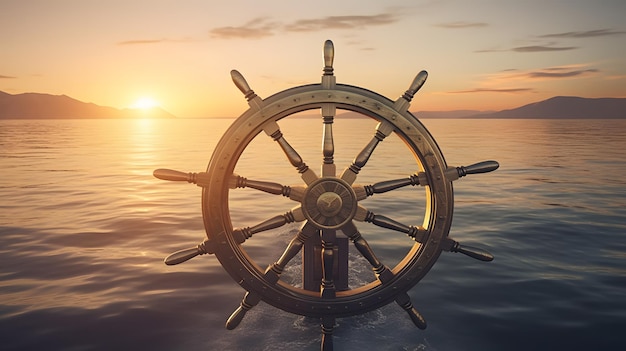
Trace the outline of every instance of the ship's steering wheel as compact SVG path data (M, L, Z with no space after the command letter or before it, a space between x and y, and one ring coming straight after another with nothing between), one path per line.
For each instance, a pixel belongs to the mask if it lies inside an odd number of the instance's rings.
M458 252L483 261L491 261L494 257L485 251L462 245L448 236L453 214L453 181L468 174L489 172L498 168L498 162L486 161L466 167L448 167L434 139L416 117L408 111L410 101L428 77L425 71L420 72L403 95L394 101L364 88L336 83L333 66L334 46L330 40L324 43L324 65L321 83L298 86L263 99L256 95L239 71L231 71L233 82L245 96L250 107L229 128L216 146L206 172L186 173L164 169L155 170L154 175L161 179L194 183L202 188L202 211L207 238L196 247L176 252L165 259L167 265L177 264L201 254L214 254L231 277L247 291L240 305L225 324L228 329L233 329L241 322L245 314L261 300L285 311L300 315L320 318L322 326L322 350L332 350L332 333L336 318L351 316L374 310L394 301L405 310L418 328L425 329L426 322L413 306L407 292L424 277L443 251ZM263 179L257 180L245 178L234 173L240 157L253 140L263 133L276 142L303 180L303 184L285 185ZM356 182L360 171L367 163L379 143L393 133L400 138L414 156L417 172L402 178L361 185ZM353 111L378 122L371 139L356 156L351 164L340 172L335 171L333 125L337 110ZM250 188L294 200L295 207L250 227L233 227L229 205L229 192L236 192L238 188ZM309 167L283 134L279 122L297 113L310 110L321 110L323 134L321 149L322 166L320 174ZM419 213L414 225L406 225L384 215L372 212L362 205L363 199L410 185L422 187L426 195L423 219ZM300 229L274 263L261 268L242 247L242 243L257 234L294 222L301 223ZM344 235L373 269L372 281L361 286L337 288L335 275L337 258L336 241ZM366 227L366 223L407 234L412 246L395 267L387 267L377 256L366 240L367 231L362 235L357 227ZM295 286L280 278L285 268L312 237L321 242L317 263L322 272L319 287L311 289Z

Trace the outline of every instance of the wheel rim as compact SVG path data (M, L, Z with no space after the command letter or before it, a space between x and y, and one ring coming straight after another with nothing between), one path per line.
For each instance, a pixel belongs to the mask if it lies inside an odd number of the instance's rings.
M378 308L393 301L399 293L405 292L422 279L437 259L441 251L441 243L448 234L451 222L453 205L452 184L445 179L444 171L447 167L442 153L425 127L409 112L395 109L394 102L368 90L348 85L337 85L332 89L326 89L321 84L292 88L276 94L264 100L263 107L259 109L251 108L240 116L226 132L216 147L207 170L211 183L203 192L203 217L208 238L219 244L215 254L228 272L243 288L260 296L263 301L292 313L310 316L349 316ZM239 157L254 138L265 136L259 135L265 129L266 133L275 131L280 121L300 112L316 109L321 110L331 104L337 109L354 111L374 119L392 132L405 142L416 159L416 163L427 182L426 189L426 212L422 224L422 243L415 243L407 255L391 270L393 277L390 281L383 283L379 280L345 291L337 291L333 299L321 298L318 293L295 287L280 281L276 283L267 280L263 267L257 266L233 236L233 229L228 206L228 181L232 176ZM307 185L302 206L305 218L302 222L321 230L348 230L357 210L356 205L340 212L349 212L341 222L332 221L337 217L330 216L332 224L316 223L310 212L315 212L320 193L319 188L336 187L341 189L341 195L329 192L340 198L346 193L349 200L356 197L349 181L342 180L337 174L319 176ZM302 173L303 165L295 169L302 174L309 172L311 167ZM326 123L321 123L323 129L333 122L326 118ZM382 135L377 130L373 139Z

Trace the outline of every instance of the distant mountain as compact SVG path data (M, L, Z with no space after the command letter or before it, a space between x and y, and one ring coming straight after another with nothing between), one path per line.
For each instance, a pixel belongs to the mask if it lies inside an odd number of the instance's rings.
M528 118L577 119L592 118L619 119L626 118L626 98L589 98L558 96L546 100L525 105L518 108L505 110L488 114L473 116L479 118Z
M148 110L132 109L119 109L82 102L64 95L55 95L35 93L26 93L13 95L0 91L0 119L89 119L106 118L110 119L121 118L174 118L175 116L160 108L153 108Z
M545 100L529 104L516 108L493 112L467 111L467 113L455 113L455 111L443 112L422 111L417 113L417 118L427 118L431 117L442 118L498 118L502 119L511 118L546 119L579 119L592 118L619 119L626 118L626 98L586 98L562 96L558 96Z

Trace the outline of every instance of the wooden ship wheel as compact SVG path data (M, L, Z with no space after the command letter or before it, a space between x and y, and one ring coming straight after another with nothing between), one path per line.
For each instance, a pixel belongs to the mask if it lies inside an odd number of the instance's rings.
M425 82L427 71L419 72L406 92L394 101L364 88L336 83L333 66L334 46L329 39L323 47L324 68L321 83L298 86L261 99L237 70L231 71L233 82L246 97L249 107L227 130L215 148L206 172L187 173L165 169L154 170L154 176L161 179L194 183L202 188L202 211L207 238L195 247L175 252L165 259L165 264L174 265L203 254L214 254L227 272L246 292L240 305L227 320L225 328L232 329L238 326L247 312L261 301L293 314L318 318L321 322L321 350L333 350L332 335L336 319L366 313L395 301L419 329L426 329L426 322L413 305L407 292L425 276L443 251L458 252L482 261L491 261L494 257L486 251L463 245L448 236L453 214L453 181L469 174L489 172L499 168L497 161L487 161L464 167L448 167L434 139L416 117L408 111L412 98ZM286 158L302 179L302 184L285 185L266 179L250 179L234 173L241 155L255 138L263 138L263 134L275 141ZM356 180L379 144L393 134L400 138L414 157L416 172L399 179L391 179L367 185L359 184ZM338 110L355 112L378 122L370 141L363 146L349 166L337 173L334 157L333 124ZM228 194L240 188L249 188L277 196L283 196L293 201L295 206L260 223L244 227L233 227ZM294 114L311 110L320 110L322 119L321 168L319 173L308 166L281 130L280 123ZM405 224L365 207L361 200L408 186L421 187L425 194L423 216L418 213L413 223ZM263 268L253 260L242 244L260 233L294 222L301 226L273 264ZM407 253L393 268L380 260L366 239L369 224L407 235ZM350 241L372 269L372 280L360 286L348 286L346 280L348 261L345 249L338 245L342 240ZM280 278L289 261L303 252L303 284L296 286Z

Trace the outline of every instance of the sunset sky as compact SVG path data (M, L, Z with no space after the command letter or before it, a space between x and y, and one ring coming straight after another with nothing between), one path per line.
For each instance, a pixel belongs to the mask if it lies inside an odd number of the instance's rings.
M298 1L128 0L89 1L79 0L0 0L0 90L12 94L35 92L70 96L81 101L121 108L152 100L178 117L236 117L248 108L244 98L232 83L229 71L235 68L242 73L256 93L263 98L293 86L319 82L323 67L322 48L326 38L335 43L335 73L338 82L368 88L394 100L406 90L416 74L423 69L429 72L428 82L412 102L411 111L460 109L495 110L515 107L559 95L590 97L626 97L626 0L477 0Z

